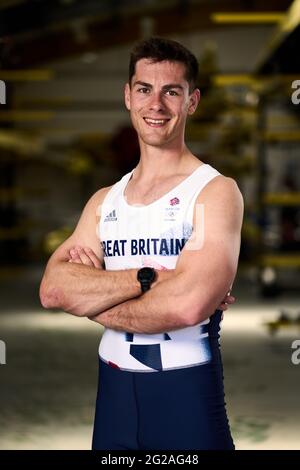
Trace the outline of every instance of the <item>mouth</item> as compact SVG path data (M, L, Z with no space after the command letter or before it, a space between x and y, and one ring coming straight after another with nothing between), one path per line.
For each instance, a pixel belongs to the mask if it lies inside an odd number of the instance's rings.
M165 119L156 119L144 117L145 118L143 118L147 125L149 125L151 127L162 127L170 120L169 118Z

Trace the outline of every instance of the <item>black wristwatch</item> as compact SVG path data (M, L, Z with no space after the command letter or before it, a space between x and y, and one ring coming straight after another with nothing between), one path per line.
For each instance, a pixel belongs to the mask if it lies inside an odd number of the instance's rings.
M144 267L140 269L139 269L137 273L137 279L140 283L142 292L145 292L149 290L152 283L155 279L156 277L156 273L154 269L155 268L148 267Z

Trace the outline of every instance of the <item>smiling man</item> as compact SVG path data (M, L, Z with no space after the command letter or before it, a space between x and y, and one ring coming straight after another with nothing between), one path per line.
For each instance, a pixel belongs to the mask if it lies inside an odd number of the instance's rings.
M132 52L129 69L129 80L125 87L125 103L139 138L140 158L138 165L113 186L99 190L89 201L72 236L58 248L49 261L41 284L40 295L44 308L59 307L72 314L86 317L106 327L99 348L100 377L92 448L101 450L138 449L169 450L234 449L225 409L221 356L219 346L219 329L222 313L234 299L229 293L236 274L240 245L240 236L243 213L243 200L236 183L193 155L186 145L184 136L187 117L193 114L200 100L200 92L196 85L199 64L193 54L177 42L159 38L152 38L139 43Z
M184 135L183 131L185 126L186 116L193 113L200 99L200 92L196 87L190 95L189 85L185 78L185 67L183 63L166 61L158 62L154 62L150 59L142 59L137 62L135 73L131 80L132 83L126 84L125 95L127 108L131 111L131 116L132 122L138 133L141 145L149 145L161 148L167 148L172 141L182 148L184 144ZM147 82L138 78L147 77ZM148 105L151 99L151 106Z

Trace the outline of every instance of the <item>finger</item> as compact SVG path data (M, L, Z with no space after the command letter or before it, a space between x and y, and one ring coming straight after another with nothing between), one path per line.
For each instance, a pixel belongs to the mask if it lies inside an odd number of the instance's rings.
M89 266L93 266L93 262L88 255L87 255L82 247L79 247L78 249L78 253L81 261L82 263Z
M235 301L235 297L229 294L228 294L223 298L222 302L226 303L230 302L228 303L231 303Z
M79 255L79 249L78 247L74 247L69 251L71 259L71 260L73 263L82 264L82 261Z
M72 259L68 260L69 263L74 264L82 264L81 260L80 259L80 258L76 259Z
M74 259L79 259L79 255L77 250L74 246L74 248L72 248L69 252L71 259L76 260Z
M73 259L73 264L82 264L80 265L85 264L81 261L80 257L78 258L74 260Z
M87 247L85 247L84 250L85 254L90 258L94 266L94 267L99 269L101 266L100 260L91 248Z
M79 253L78 248L75 247L70 250L71 261L70 259L70 261L74 264L83 264L83 263L79 255Z
M228 306L224 303L222 303L218 308L218 310L220 310L224 311L228 309Z

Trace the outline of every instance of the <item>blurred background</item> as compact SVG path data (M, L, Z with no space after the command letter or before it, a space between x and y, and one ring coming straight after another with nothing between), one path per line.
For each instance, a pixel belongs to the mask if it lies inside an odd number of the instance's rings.
M42 310L38 297L38 287L47 259L53 251L72 231L87 200L100 187L112 184L136 165L139 155L137 141L123 102L123 89L127 79L129 52L136 41L154 35L179 40L199 58L202 101L187 125L187 144L199 158L237 181L245 200L245 210L239 268L233 291L238 301L224 315L222 340L227 408L237 449L300 449L300 358L296 349L300 335L300 125L300 0L139 0L1 0L0 5L0 377L0 449L86 449L90 447L97 379L97 351L101 330L98 325L63 313Z

